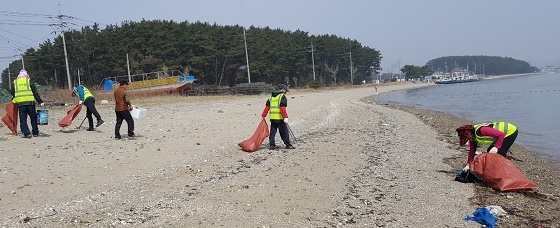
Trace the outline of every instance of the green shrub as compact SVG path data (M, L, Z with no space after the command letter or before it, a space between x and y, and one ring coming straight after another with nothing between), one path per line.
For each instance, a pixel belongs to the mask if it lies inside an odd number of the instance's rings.
M308 83L308 87L315 89L317 89L321 87L321 85L320 81L316 80L314 81L312 81Z

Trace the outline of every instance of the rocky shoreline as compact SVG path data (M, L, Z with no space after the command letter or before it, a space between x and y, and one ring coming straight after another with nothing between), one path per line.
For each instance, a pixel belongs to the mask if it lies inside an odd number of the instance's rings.
M500 218L498 223L499 227L538 227L539 225L543 227L560 227L560 183L560 161L542 156L534 152L530 151L518 144L514 144L508 157L530 180L537 184L538 188L536 191L522 192L511 192L505 193L494 190L482 184L472 184L475 190L475 196L469 201L474 205L478 207L483 207L493 205L502 206L509 215L504 218ZM449 157L444 161L456 170L460 170L464 165L467 153L464 147L458 146L458 139L456 135L455 128L464 124L473 124L469 121L455 116L440 112L418 109L411 107L395 104L384 104L389 107L405 111L414 114L425 123L438 131L438 138L442 143L447 144L449 148L465 152L461 155Z

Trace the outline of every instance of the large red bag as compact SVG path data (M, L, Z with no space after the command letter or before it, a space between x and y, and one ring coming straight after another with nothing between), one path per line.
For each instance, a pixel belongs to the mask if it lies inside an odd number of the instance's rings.
M247 152L253 152L259 149L260 146L264 140L265 139L269 136L270 132L268 126L268 125L265 119L262 119L256 130L252 136L252 137L243 141L238 144L242 149L243 150Z
M10 102L5 106L6 113L2 118L2 120L11 131L12 131L13 135L17 135L18 134L17 130L18 114L18 105L12 102Z
M78 115L82 108L82 106L83 105L79 104L72 109L68 111L66 116L62 119L59 121L58 125L61 127L66 127L70 126L77 115Z
M481 176L485 184L497 190L505 192L508 191L520 191L533 190L537 188L536 184L527 179L523 173L508 160L501 155L496 153L483 153L476 156L474 160L470 164L470 170Z

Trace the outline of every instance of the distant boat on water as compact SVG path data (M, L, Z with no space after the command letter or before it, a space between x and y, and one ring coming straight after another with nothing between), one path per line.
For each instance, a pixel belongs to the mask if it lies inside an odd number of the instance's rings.
M442 77L440 75L439 79L434 80L435 85L436 84L454 84L461 83L474 82L479 80L479 77L476 75L471 75L468 70L464 70L456 69L450 74L448 74Z
M465 77L459 77L449 78L445 78L438 80L434 81L436 85L437 84L452 84L461 83L474 82L479 80L480 79L476 76L469 76Z

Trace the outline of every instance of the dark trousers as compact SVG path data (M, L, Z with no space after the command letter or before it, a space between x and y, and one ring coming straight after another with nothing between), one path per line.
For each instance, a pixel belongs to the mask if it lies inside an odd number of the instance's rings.
M35 105L19 105L18 108L20 127L21 133L26 136L30 135L32 133L34 135L38 135L39 133L38 126L37 113ZM30 132L29 128L27 124L27 117L29 116L31 124L32 130L32 132Z
M282 121L275 121L271 120L269 142L270 145L276 145L275 141L275 137L278 129L280 133L281 138L285 145L287 146L291 145L289 135L287 124Z
M498 149L498 154L502 155L502 156L506 157L507 153L514 142L515 141L518 134L518 133L517 129L514 133L504 138L501 148ZM488 151L495 146L492 143L487 150Z
M116 137L120 137L120 130L123 120L125 120L127 124L128 128L128 136L134 136L134 121L130 113L130 111L115 111L116 115L115 135Z
M87 109L86 114L87 120L88 118L89 128L93 128L94 127L93 122L92 114L97 118L95 119L99 122L101 120L101 116L100 115L96 109L95 104L95 100L93 97L89 97L91 98L86 99L83 104L85 105Z

